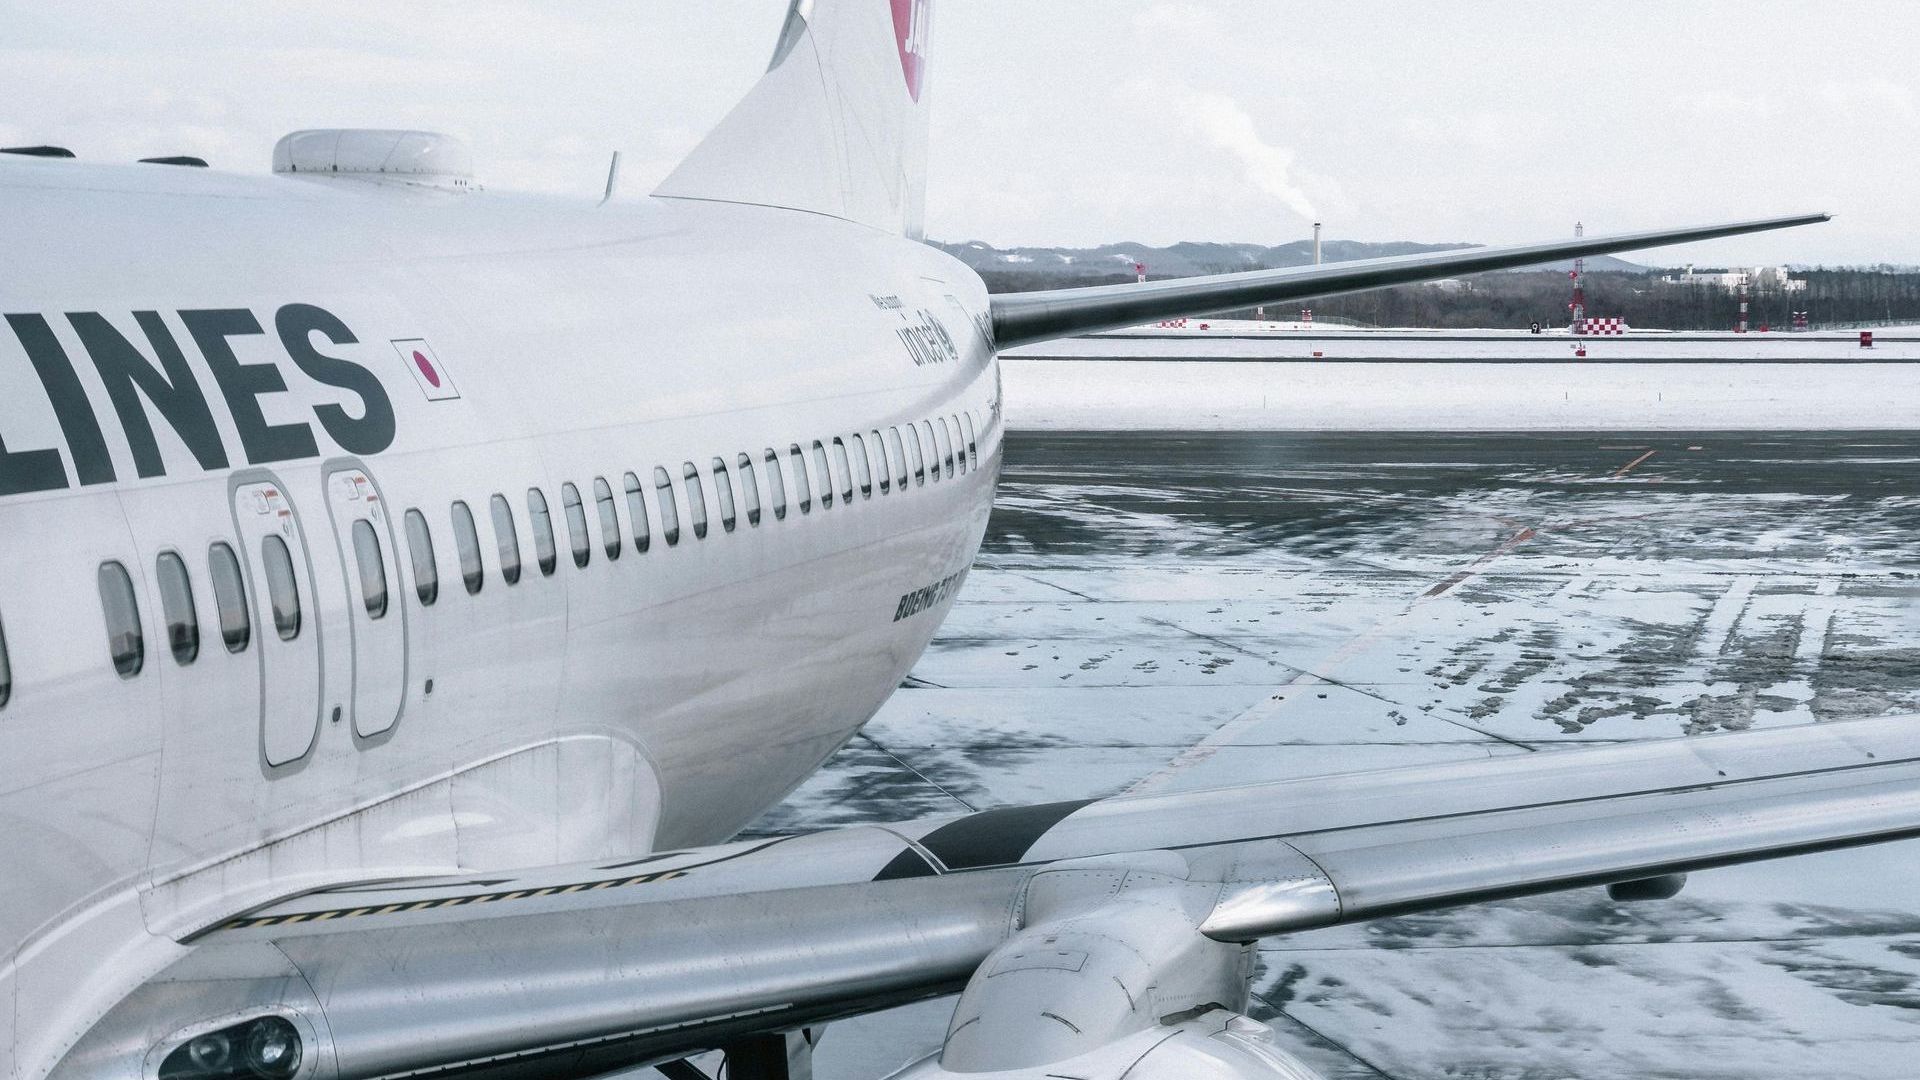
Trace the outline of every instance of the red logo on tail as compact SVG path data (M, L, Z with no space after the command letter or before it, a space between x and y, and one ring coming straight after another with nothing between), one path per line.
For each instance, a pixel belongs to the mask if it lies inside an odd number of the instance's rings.
M931 0L890 0L897 47L909 95L916 103L920 99L926 54L927 36L930 31L930 14Z

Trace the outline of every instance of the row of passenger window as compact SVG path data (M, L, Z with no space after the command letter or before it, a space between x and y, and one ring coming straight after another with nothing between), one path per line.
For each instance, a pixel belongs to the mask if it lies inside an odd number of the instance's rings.
M816 501L823 510L833 506L837 489L841 503L852 504L856 487L863 498L930 483L978 468L977 433L971 412L831 439L811 442L812 479L809 475L809 452L796 442L784 454L770 446L757 458L749 452L713 457L706 471L691 461L681 464L679 485L667 467L655 466L651 479L654 520L650 520L645 481L635 472L624 473L622 487L636 553L649 551L656 533L666 546L677 546L683 534L676 489L684 491L690 532L699 540L709 533L707 482L710 475L718 519L725 532L735 531L742 516L752 528L762 524L763 510L759 473L766 473L766 506L776 521L788 517L790 476L793 506L802 514L811 513ZM417 597L424 607L436 603L440 577L429 522L419 509L407 509L404 520ZM485 572L476 514L466 501L454 501L450 518L462 583L468 594L478 594L484 586ZM523 574L523 558L511 499L495 492L487 505L501 577L508 585L518 584ZM558 540L546 494L533 486L526 491L525 506L534 542L534 562L542 577L554 575L559 563ZM564 482L560 490L569 554L576 568L589 566L595 545L582 493L573 482ZM592 485L599 546L608 560L618 560L625 547L613 484L596 476ZM362 560L363 594L367 595L369 566ZM732 477L737 474L740 484L737 501ZM384 610L384 575L378 585ZM368 600L369 615L379 618Z
M775 520L785 520L791 504L802 515L811 513L816 500L822 509L853 502L856 487L862 499L933 482L979 468L976 429L971 412L811 443L811 479L808 451L795 442L784 455L769 446L757 462L751 453L712 458L709 467L722 529L732 533L743 515L751 528L764 520L758 469L765 467L768 508ZM122 677L136 677L145 667L145 645L137 595L129 572L120 561L108 560L96 574L113 666ZM169 649L177 665L190 665L200 656L201 634L186 558L171 548L156 556L155 573ZM232 655L247 651L253 630L244 577L233 546L216 540L206 552L223 646ZM276 635L287 642L299 637L304 619L292 554L283 537L263 536L260 554ZM369 619L385 618L390 604L386 568L374 524L365 518L352 522L351 533L362 601ZM438 600L439 578L428 522L418 509L407 510L404 520L418 600L428 606ZM452 503L452 524L463 585L469 594L480 593L484 580L479 534L472 509L462 500ZM511 586L522 578L522 559L510 501L494 493L488 504L502 579ZM549 504L540 488L526 492L526 507L534 541L534 561L542 577L555 574L560 559ZM581 492L569 481L561 489L571 560L579 569L589 565L594 545ZM593 490L601 547L608 560L619 559L624 546L613 486L604 478L594 479ZM682 534L673 474L657 466L651 478L661 541L676 546ZM642 478L627 471L622 482L636 553L649 551L653 535ZM691 460L680 468L691 531L698 540L709 532L706 478ZM0 623L0 709L9 704L13 680L4 629ZM737 473L741 484L737 503L730 473Z
M141 673L145 660L145 644L137 597L129 572L121 562L112 560L102 563L97 572L97 584L105 614L110 656L117 672L126 678ZM175 661L182 666L195 662L202 647L200 629L187 563L178 551L166 550L156 556L155 573L169 649ZM235 550L226 542L215 542L208 547L207 560L224 646L229 653L244 653L252 638L252 626L243 577ZM269 535L262 542L262 559L279 636L290 640L299 634L301 614L291 555L282 537ZM4 646L0 646L0 675L5 673Z

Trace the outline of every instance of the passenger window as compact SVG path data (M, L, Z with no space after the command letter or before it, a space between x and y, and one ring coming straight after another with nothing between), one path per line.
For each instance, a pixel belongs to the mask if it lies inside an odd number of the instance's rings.
M144 659L144 641L139 619L137 602L129 575L123 565L115 560L100 565L98 572L98 586L103 606L111 658L116 670L122 677L131 678L142 670Z
M738 473L741 484L741 496L749 526L757 526L761 520L760 497L756 473L751 455L742 452L737 458Z
M383 557L377 535L371 521L357 518L351 529L364 607L370 619L378 620L386 615L388 604L388 589Z
M874 459L876 477L880 493L885 494L891 490L891 479L886 446L879 430L869 432L869 441Z
M484 574L475 522L469 507L462 501L455 501L452 505L452 519L458 556L465 588L470 595L477 594L481 591L484 581Z
M891 460L896 486L904 490L908 483L909 476L906 457L898 427L894 426L887 430L887 444Z
M0 624L0 708L4 707L10 699L12 686L12 675L4 632L4 626Z
M915 482L920 485L925 485L925 472L922 451L918 434L918 429L910 422L906 427L905 444L911 456Z
M938 450L936 457L936 464L939 459L944 459L944 477L951 478L954 474L954 462L951 443L944 418L933 429L935 440Z
M922 434L925 447L928 456L927 461L929 481L936 482L941 479L940 453L931 421L921 421L918 429Z
M864 440L858 433L851 435L852 445L851 452L855 465L855 475L863 498L871 498L873 490L873 481L870 462Z
M841 493L841 502L850 504L852 500L853 482L848 457L848 451L842 438L836 437L832 440L834 473L837 479L837 485Z
M416 594L422 606L431 606L437 598L438 586L437 564L432 545L430 531L424 515L418 509L408 509L404 519L411 559Z
M601 529L603 548L609 560L619 559L622 546L622 540L615 499L609 483L604 477L596 477L594 483L596 502Z
M683 475L686 485L691 528L696 539L704 539L708 533L707 520L707 510L704 489L697 467L691 462L683 462Z
M527 490L527 503L531 526L535 542L537 564L543 576L553 576L557 567L557 547L548 503L541 489L534 487Z
M816 485L820 494L820 504L823 508L830 508L833 503L833 482L824 445L821 441L815 440L812 445L815 469Z
M572 482L565 482L562 487L563 511L567 521L572 558L578 568L585 568L590 563L591 545L583 503L577 487Z
M943 425L950 428L959 472L963 474L968 470L968 462L963 437L963 431L957 416L950 416L943 419Z
M728 532L735 531L736 521L734 495L727 466L723 458L716 457L711 460L711 468L715 485L716 497L724 530Z
M196 659L200 643L200 636L188 572L185 563L175 551L165 551L156 558L156 571L162 602L162 612L171 653L178 664L187 665Z
M490 506L502 578L508 586L516 584L521 576L521 560L516 529L510 505L504 495L496 493L491 497Z
M811 489L807 471L807 466L801 447L797 444L791 444L790 455L794 471L793 476L798 506L802 514L809 514L811 507Z
M297 579L289 548L280 536L269 534L262 540L262 561L264 565L270 604L277 634L283 640L290 641L297 638L301 630L302 612Z
M975 423L970 410L964 416L966 432L967 450L971 467L975 469L979 468Z
M771 448L766 448L764 455L773 513L776 520L784 520L787 509L785 485L782 466L778 452Z
M626 472L623 479L625 493L634 536L634 547L637 553L644 553L650 549L650 530L641 480L634 472Z
M250 643L251 619L244 582L236 553L225 542L216 542L209 546L208 563L224 644L228 651L235 654L243 652Z
M676 546L680 535L677 510L670 473L663 467L656 467L655 472L656 502L661 515L663 540L670 546Z

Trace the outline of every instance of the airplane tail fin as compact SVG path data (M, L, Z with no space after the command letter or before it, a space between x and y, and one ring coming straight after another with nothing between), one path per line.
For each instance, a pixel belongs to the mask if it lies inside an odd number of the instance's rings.
M793 0L771 64L762 79L654 192L655 196L746 203L824 214L916 238L922 237L928 110L927 51L933 0Z

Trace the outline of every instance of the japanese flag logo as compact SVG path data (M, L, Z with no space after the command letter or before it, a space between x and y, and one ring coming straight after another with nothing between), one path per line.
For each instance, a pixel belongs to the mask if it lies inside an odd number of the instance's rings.
M425 339L393 339L391 343L405 366L425 396L433 401L458 399L460 394L450 375Z
M920 101L930 26L930 11L933 0L891 0L891 6L895 38L908 91L914 102Z

